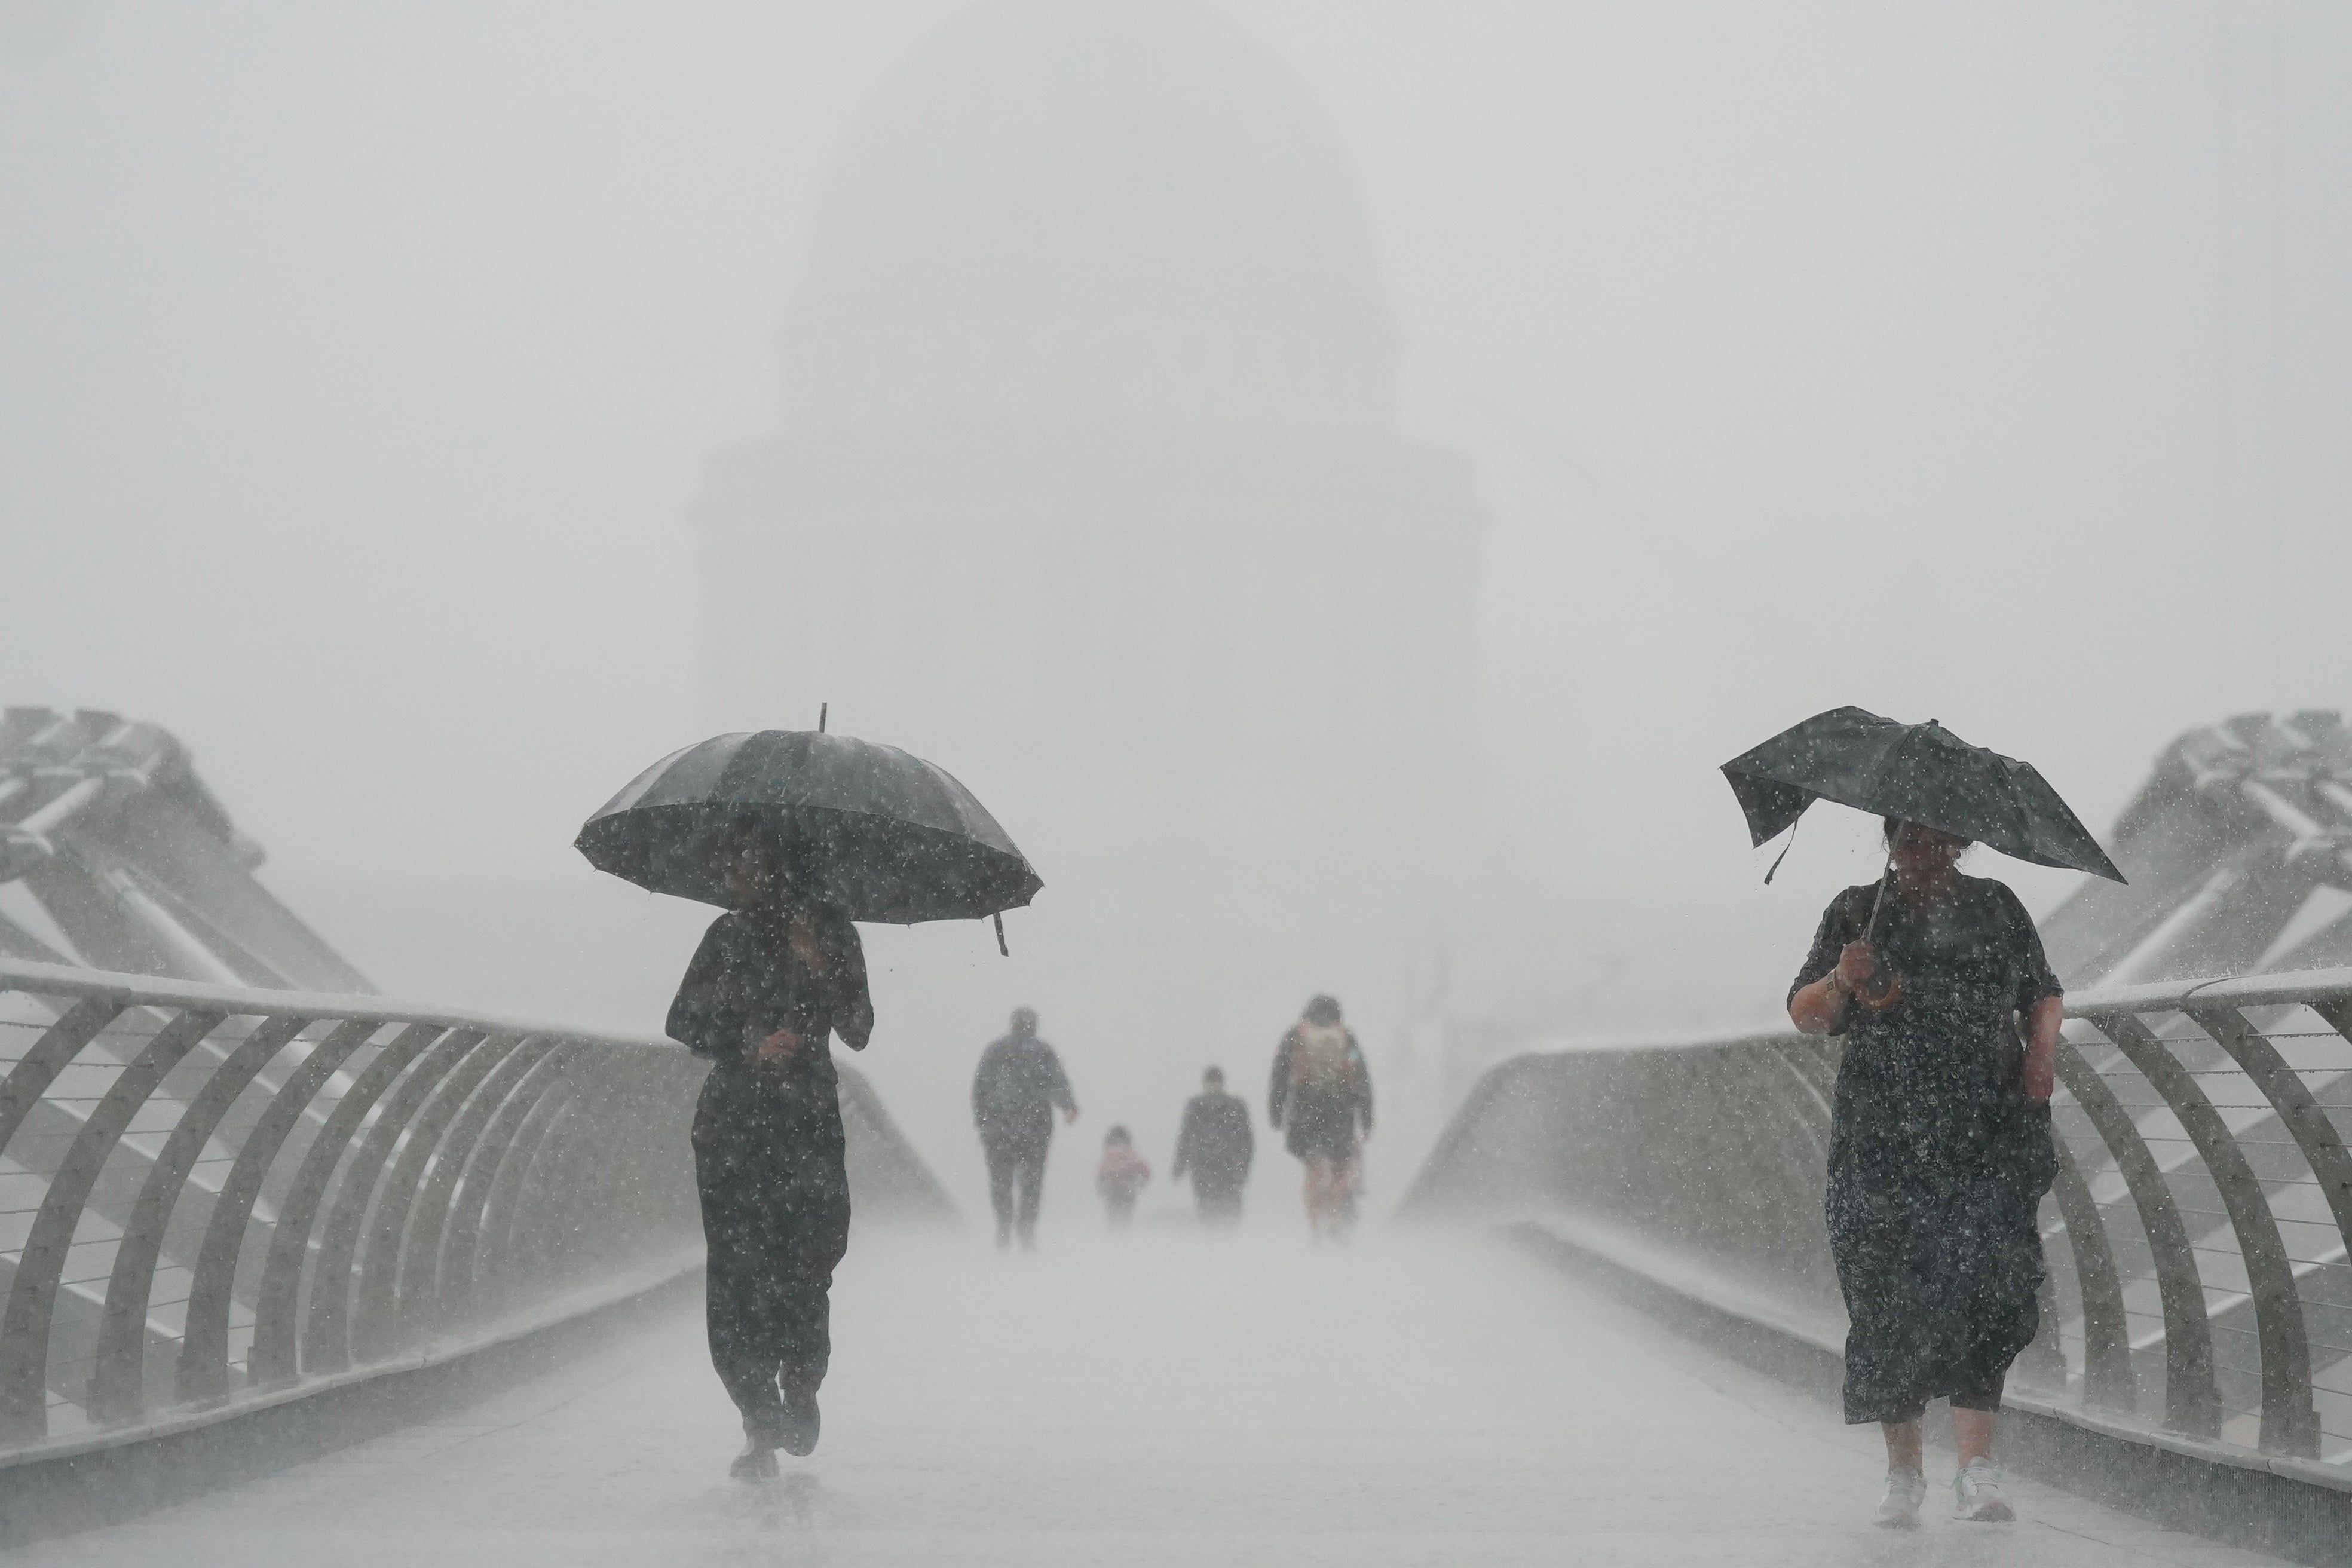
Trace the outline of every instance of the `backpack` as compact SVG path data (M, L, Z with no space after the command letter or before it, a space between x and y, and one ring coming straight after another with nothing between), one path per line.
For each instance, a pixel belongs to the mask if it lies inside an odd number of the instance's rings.
M1349 1088L1353 1070L1349 1056L1349 1036L1342 1025L1320 1025L1302 1022L1297 1027L1297 1042L1293 1054L1292 1079L1294 1089L1332 1094Z

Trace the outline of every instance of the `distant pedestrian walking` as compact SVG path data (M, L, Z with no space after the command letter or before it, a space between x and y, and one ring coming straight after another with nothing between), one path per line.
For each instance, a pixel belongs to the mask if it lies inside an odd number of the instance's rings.
M707 1329L713 1364L741 1416L748 1446L734 1465L739 1478L776 1475L775 1447L806 1456L819 1439L817 1393L829 1365L829 1286L846 1247L851 1216L843 1130L828 1036L863 1049L875 1025L860 940L845 911L821 898L793 849L774 847L751 832L731 841L726 883L737 907L713 922L694 955L667 1016L667 1033L714 1064L701 1089L691 1135L708 1251Z
M1305 1202L1311 1232L1317 1239L1343 1237L1354 1221L1360 1141L1372 1128L1372 1093L1369 1072L1357 1040L1343 1022L1339 1002L1327 994L1312 998L1300 1020L1285 1035L1272 1068L1269 1096L1271 1125L1286 1130L1286 1147L1305 1164Z
M1008 1247L1016 1233L1024 1248L1034 1247L1045 1162L1053 1131L1053 1110L1058 1106L1067 1121L1074 1122L1078 1113L1068 1079L1055 1048L1038 1037L1036 1012L1025 1006L1013 1010L1009 1033L984 1049L972 1084L972 1113L987 1161L998 1247Z
M1226 1092L1223 1070L1213 1065L1202 1073L1202 1092L1190 1100L1185 1108L1171 1170L1171 1181L1191 1175L1198 1215L1204 1225L1228 1226L1239 1221L1242 1194L1254 1156L1255 1142L1249 1110L1241 1097Z
M1876 1523L1913 1526L1924 1495L1921 1420L1930 1399L1949 1398L1959 1459L1954 1517L1975 1520L2011 1519L1990 1456L2007 1371L2037 1332L2044 1262L2035 1210L2056 1173L2049 1107L2063 1009L2061 989L2030 916L2008 887L1957 872L1966 838L1888 816L1889 872L1881 883L1849 888L1832 901L1789 995L1788 1013L1801 1030L1846 1036L1832 1111L1825 1211L1829 1238L1849 1317L1843 1390L1847 1422L1882 1424L1890 1469Z
M1124 1228L1130 1223L1139 1193L1151 1178L1150 1165L1135 1151L1130 1134L1125 1126L1113 1126L1107 1134L1097 1173L1097 1188L1106 1206L1107 1217L1112 1228Z

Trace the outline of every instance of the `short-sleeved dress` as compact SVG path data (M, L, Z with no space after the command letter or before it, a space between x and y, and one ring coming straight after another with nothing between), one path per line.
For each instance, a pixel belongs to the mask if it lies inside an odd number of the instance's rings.
M1825 1220L1850 1320L1843 1405L1849 1423L1910 1421L1937 1396L1969 1408L1997 1409L2008 1367L2036 1333L2044 1264L2035 1215L2056 1171L2047 1109L2023 1098L2021 1014L2061 990L2029 914L2002 883L1961 876L1943 907L1920 912L1890 889L1874 942L1883 965L1902 978L1903 997L1884 1014L1850 1003L1843 1022L1846 1041L1832 1105ZM1877 883L1847 889L1831 902L1790 995L1833 970L1843 947L1868 928Z

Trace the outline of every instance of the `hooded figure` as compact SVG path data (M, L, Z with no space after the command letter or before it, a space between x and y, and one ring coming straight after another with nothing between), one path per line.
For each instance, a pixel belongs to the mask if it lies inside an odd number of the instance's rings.
M775 848L755 831L740 830L724 845L735 908L710 925L688 969L667 1019L666 1033L713 1064L699 1097L691 1135L708 1249L707 1326L713 1365L740 1413L748 1444L733 1472L745 1478L776 1474L775 1447L803 1456L814 1450L821 1427L816 1395L829 1364L829 1285L847 1245L850 1204L836 1079L828 1037L862 1050L875 1024L861 942L845 913L814 896L797 856Z
M1269 1105L1272 1126L1286 1130L1286 1146L1306 1167L1306 1206L1313 1237L1342 1238L1354 1219L1360 1143L1372 1128L1372 1096L1368 1069L1355 1036L1343 1024L1339 1002L1327 994L1312 998L1300 1019L1282 1038L1270 1077Z
M1069 1122L1078 1115L1070 1085L1055 1048L1036 1036L1036 1012L1025 1006L1013 1010L1008 1034L985 1047L972 1083L972 1114L987 1161L998 1247L1008 1247L1016 1230L1024 1248L1034 1247L1045 1163L1053 1131L1053 1111L1057 1106Z

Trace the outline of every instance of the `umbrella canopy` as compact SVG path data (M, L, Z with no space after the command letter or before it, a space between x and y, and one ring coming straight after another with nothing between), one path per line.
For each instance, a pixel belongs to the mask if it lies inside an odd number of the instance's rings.
M649 767L587 821L574 843L593 866L649 889L726 907L730 903L719 837L746 822L757 823L856 921L907 923L942 919L978 919L1027 904L1044 884L1004 831L964 786L942 769L896 748L821 731L765 731L724 734L679 751Z
M1908 725L1851 706L1812 716L1722 766L1746 816L1756 846L1790 827L1816 797L1931 826L2032 863L2081 871L2123 883L2125 878L2070 808L2031 764L1967 743L1935 721Z

